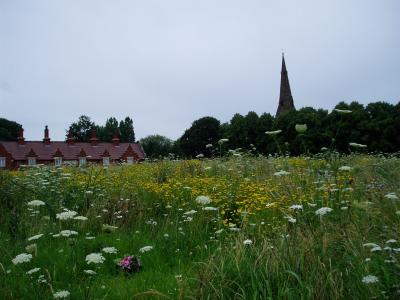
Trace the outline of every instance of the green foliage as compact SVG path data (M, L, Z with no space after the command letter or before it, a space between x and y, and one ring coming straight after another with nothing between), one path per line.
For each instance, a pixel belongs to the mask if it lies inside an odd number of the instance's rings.
M178 143L183 153L187 156L195 156L199 154L205 154L207 144L216 144L221 137L220 125L220 121L212 117L203 117L193 122L191 127L185 131L185 132L182 136L178 141Z
M171 153L173 153L174 149L173 150L174 145L173 141L164 136L158 135L150 135L146 137L141 139L140 142L148 158L160 158L168 156Z
M0 141L14 141L17 139L19 131L22 129L22 126L16 122L15 121L11 121L4 118L0 118Z
M119 133L120 141L123 142L135 142L135 135L134 131L133 122L131 118L127 117L119 122L115 117L111 117L107 119L104 126L98 125L91 121L90 117L83 115L79 117L78 121L71 124L66 136L68 136L68 132L71 131L75 141L80 142L87 142L90 140L93 129L96 130L97 138L102 142L111 142L114 135Z

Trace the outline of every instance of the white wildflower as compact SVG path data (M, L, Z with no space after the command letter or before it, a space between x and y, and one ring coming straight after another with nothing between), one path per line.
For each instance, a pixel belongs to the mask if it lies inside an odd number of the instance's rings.
M305 124L297 124L295 125L295 129L298 133L302 133L306 132L307 128L307 125Z
M77 212L71 210L67 210L61 213L56 214L56 218L60 220L66 220L74 218L77 214Z
M369 251L374 252L380 251L383 249L381 247L377 245L378 246L375 246Z
M46 203L40 200L34 200L27 203L28 206L37 206L35 207L40 206L46 205L44 204Z
M207 211L218 211L218 208L209 206L202 208L202 210Z
M84 216L77 216L72 219L77 220L85 221L89 219L88 218Z
M210 197L202 195L198 196L195 200L198 204L205 205L206 205L210 203L211 203L211 201Z
M288 217L284 217L288 220L288 222L292 223L296 223L298 221L296 219L290 216L286 216Z
M386 241L386 244L395 243L397 243L397 240L393 239L390 239Z
M397 195L393 192L391 193L389 193L384 196L386 198L391 200L395 200L399 199Z
M153 248L153 246L145 246L141 248L140 247L139 252L144 253L152 250Z
M223 138L225 139L221 139L218 141L218 145L219 143L221 146L221 144L229 141L229 139Z
M26 272L27 275L30 275L39 271L41 269L39 268L34 268Z
M327 207L323 207L315 211L315 214L321 216L325 215L325 214L329 213L334 209Z
M293 210L302 210L303 209L303 205L297 204L295 204L289 207L289 208Z
M54 298L57 299L62 299L67 298L70 294L70 292L66 290L60 290L56 292L53 295Z
M84 274L85 273L89 275L96 275L96 272L92 270L88 269L89 270L84 270Z
M366 275L368 276L364 276L362 279L362 282L366 284L376 283L380 280L377 279L379 278L373 275Z
M13 259L12 260L13 264L15 265L23 263L30 262L31 258L32 260L32 255L30 255L32 254L22 253L18 255Z
M97 264L102 263L106 260L105 259L101 254L102 253L92 253L88 255L87 255L85 259L87 263L88 264L92 263Z
M185 211L184 215L189 216L194 214L198 212L195 210L191 210L186 212Z
M374 243L368 242L370 243L364 243L363 246L366 247L379 247L379 245Z
M249 239L247 239L243 241L243 244L246 245L251 245L253 242Z
M37 240L38 239L44 235L42 234L37 234L39 235L35 235L27 239L29 241Z
M114 247L106 247L101 250L106 253L113 254L117 253L119 251Z
M68 237L74 235L78 235L78 232L71 230L64 230L59 233L61 236Z
M275 171L274 176L282 176L290 174L289 172L282 170L280 171L276 172Z
M351 171L352 169L352 167L348 166L343 166L339 167L339 170L342 171Z

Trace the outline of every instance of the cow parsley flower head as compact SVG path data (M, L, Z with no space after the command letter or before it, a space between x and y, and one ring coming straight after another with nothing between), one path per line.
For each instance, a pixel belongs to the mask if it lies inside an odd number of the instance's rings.
M322 216L326 214L331 212L334 209L327 207L323 207L321 208L316 211L315 212L316 215Z
M274 176L282 176L290 174L289 172L282 170L280 171L276 172L275 171Z
M290 206L290 209L295 210L302 210L303 209L303 205L297 204L293 204L295 205Z
M42 237L44 235L42 234L37 234L39 235L35 235L33 236L28 238L27 240L30 241L36 240Z
M202 195L201 195L197 197L195 201L199 204L203 205L207 205L207 204L211 203L211 201L210 197Z
M27 203L28 206L33 206L38 207L36 206L41 206L45 205L45 202L44 202L40 200L34 200Z
M77 216L72 219L77 220L84 221L88 220L88 218L84 216Z
M53 295L54 299L62 299L67 298L70 294L70 292L66 290L60 290L56 292Z
M141 248L140 247L139 252L143 253L151 251L153 248L153 246L145 246Z
M399 199L397 195L393 192L386 194L384 197L391 200L395 200Z
M87 264L92 264L90 263L98 264L102 263L106 260L105 259L101 254L102 253L92 253L88 255L87 254L85 261L86 259Z
M289 221L287 222L293 223L293 224L297 222L298 221L294 218L290 216L286 216L288 217L284 217Z
M202 210L207 211L218 211L218 208L216 207L207 206L207 207L202 208Z
M118 250L114 247L106 247L101 250L105 253L114 254L118 252Z
M73 219L77 214L77 212L71 210L67 210L61 213L56 214L56 218L60 220L64 220Z
M370 284L379 282L378 276L377 278L375 275L367 275L362 278L362 282L366 284Z
M243 244L246 245L251 245L253 242L249 239L247 239L243 241Z
M13 259L12 260L13 264L15 265L23 263L30 262L31 258L32 260L32 255L30 255L32 254L22 253L18 255Z
M84 270L84 274L85 273L89 275L96 275L96 272L92 270L88 269L89 270Z
M69 237L73 235L78 235L78 232L71 230L63 230L58 234L65 237Z
M220 145L224 143L229 141L229 139L223 138L224 139L220 139L218 142L219 145L220 143Z
M30 275L39 271L41 269L39 268L34 268L26 272L27 275Z
M339 167L339 170L342 171L351 171L352 169L352 167L348 166L343 166Z

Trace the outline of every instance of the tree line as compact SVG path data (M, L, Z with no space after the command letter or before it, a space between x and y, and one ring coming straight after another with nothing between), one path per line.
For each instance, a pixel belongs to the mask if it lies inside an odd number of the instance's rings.
M347 154L350 150L349 143L365 145L368 152L377 152L392 153L400 150L400 102L394 105L384 102L374 102L365 106L355 101L350 103L341 102L337 104L332 112L322 109L307 107L283 113L276 117L266 113L259 115L251 110L247 115L235 114L229 122L221 123L218 119L208 116L195 120L189 128L185 130L181 137L175 141L160 135L150 135L140 140L148 158L175 157L187 158L199 156L211 157L221 155L231 149L240 149L247 152L265 155L279 153L287 153L293 155L298 155L305 152L312 153L318 153L324 148L330 148ZM68 128L66 136L71 132L75 140L83 142L89 141L94 129L100 142L110 142L116 132L120 135L120 142L135 142L135 137L133 121L129 116L120 121L113 117L108 118L104 125L97 125L87 116L83 115ZM15 122L0 118L0 140L16 140L21 125ZM306 124L308 129L300 133L295 128L296 124Z

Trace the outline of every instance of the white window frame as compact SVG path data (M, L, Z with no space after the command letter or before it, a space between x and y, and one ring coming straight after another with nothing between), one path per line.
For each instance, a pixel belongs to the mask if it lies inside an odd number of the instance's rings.
M128 165L132 165L134 161L134 158L132 157L127 157L126 160Z
M0 157L0 168L5 168L6 166L6 157Z
M87 163L86 157L79 157L79 166L86 166L86 162Z
M28 164L29 166L33 166L36 165L36 157L28 157Z
M108 155L107 157L103 157L103 166L109 166L110 164L110 158Z
M54 157L54 165L57 167L62 166L63 161L62 157Z

